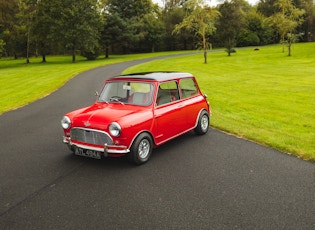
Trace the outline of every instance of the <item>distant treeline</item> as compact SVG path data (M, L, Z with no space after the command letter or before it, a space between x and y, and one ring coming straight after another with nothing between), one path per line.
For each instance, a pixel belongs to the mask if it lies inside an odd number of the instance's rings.
M198 34L194 33L194 27L199 27L198 23L192 23L189 28L184 28L178 33L174 33L174 28L184 20L195 9L191 7L192 3L200 7L208 7L205 0L163 0L163 6L156 5L150 0L4 0L0 0L0 56L5 57L24 57L28 58L32 56L42 56L44 63L48 54L71 54L74 62L77 53L91 60L101 55L108 58L110 54L119 54L164 51L194 49L202 47ZM210 22L214 30L206 36L207 41L212 47L243 46L255 46L285 42L300 41L315 41L315 8L313 0L260 0L257 5L252 6L245 0L225 0L212 9L219 12L221 16ZM189 2L190 8L186 7Z

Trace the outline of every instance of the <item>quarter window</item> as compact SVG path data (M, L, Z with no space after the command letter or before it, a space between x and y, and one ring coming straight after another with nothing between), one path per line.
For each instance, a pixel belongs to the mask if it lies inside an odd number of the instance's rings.
M193 79L191 78L185 78L187 79L183 79L180 81L180 85L182 98L188 98L194 96L198 94L198 89Z

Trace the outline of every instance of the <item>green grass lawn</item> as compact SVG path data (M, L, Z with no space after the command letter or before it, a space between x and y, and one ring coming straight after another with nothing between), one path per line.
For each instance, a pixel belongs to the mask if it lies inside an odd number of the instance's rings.
M211 120L212 126L244 138L250 139L282 151L293 154L304 159L315 161L315 54L315 43L295 44L293 50L293 56L288 57L286 53L282 53L281 45L262 47L257 52L252 48L239 50L229 58L225 52L210 52L208 58L208 64L203 64L203 58L202 54L156 61L129 68L125 73L130 72L165 70L172 71L185 71L193 73L197 78L202 91L207 94L212 106L213 114ZM47 57L48 63L40 63L41 59L32 58L29 65L24 64L26 60L7 60L0 59L0 114L26 104L47 95L61 86L68 80L80 72L99 66L125 61L174 53L155 53L150 54L115 56L109 59L100 59L96 61L87 61L78 57L78 63L71 63L71 57Z
M132 72L163 70L185 71L193 73L197 78L202 91L207 94L212 107L213 113L211 120L212 126L244 138L249 139L308 160L315 161L315 43L293 45L293 56L288 57L286 53L282 53L280 44L276 46L260 47L259 52L253 49L238 49L236 54L229 57L224 52L215 52L209 53L208 64L203 64L202 54L165 60L156 61L129 68L125 73Z
M49 94L57 89L70 79L79 73L86 70L115 63L145 58L181 53L184 51L178 52L165 52L144 54L124 55L113 55L108 59L101 58L95 61L88 61L84 58L80 56L77 56L77 62L72 64L70 56L47 56L47 63L42 63L42 58L30 58L31 64L25 64L25 59L11 60L13 59L0 59L0 114L5 112L25 105Z

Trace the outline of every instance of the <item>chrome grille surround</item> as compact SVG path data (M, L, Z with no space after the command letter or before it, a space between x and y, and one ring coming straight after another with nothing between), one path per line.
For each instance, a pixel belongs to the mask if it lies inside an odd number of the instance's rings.
M98 130L85 128L81 128L75 127L76 128L72 128L70 134L71 141L75 141L84 143L97 145L104 146L105 144L110 145L114 144L113 143L113 141L109 134L106 132Z

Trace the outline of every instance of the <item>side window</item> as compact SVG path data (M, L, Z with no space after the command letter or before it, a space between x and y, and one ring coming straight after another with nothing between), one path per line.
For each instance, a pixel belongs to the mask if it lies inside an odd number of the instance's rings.
M185 78L187 79L183 79L180 81L180 85L182 97L183 99L188 98L194 96L198 94L198 90L196 85L193 79L191 78Z
M173 81L168 81L170 82L161 83L159 86L157 98L156 104L159 105L165 104L174 101L179 100L179 94L177 82Z

